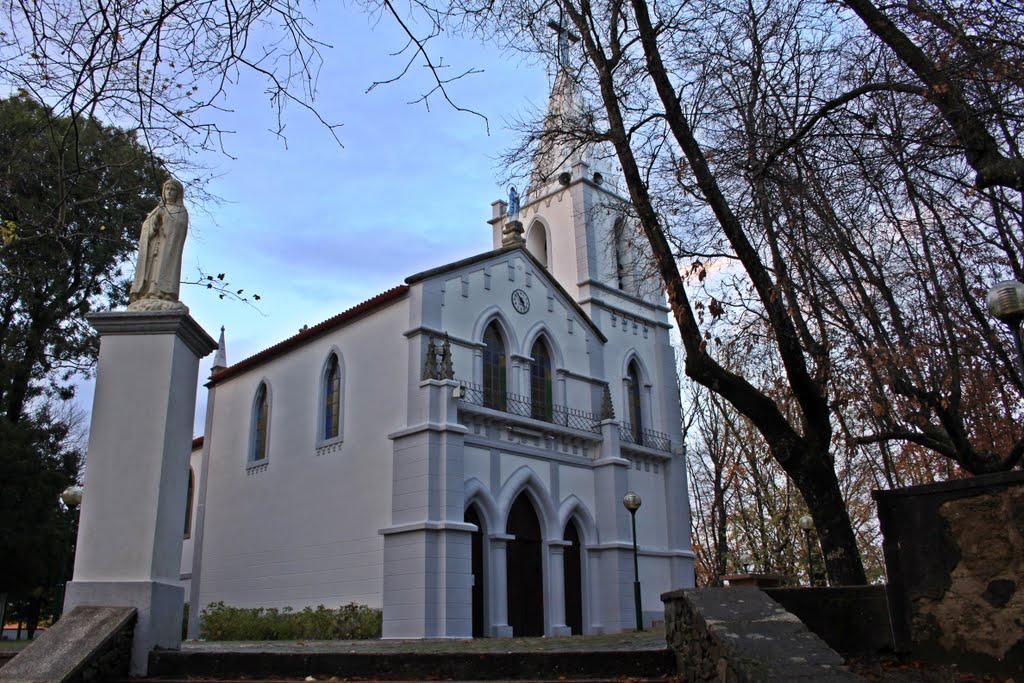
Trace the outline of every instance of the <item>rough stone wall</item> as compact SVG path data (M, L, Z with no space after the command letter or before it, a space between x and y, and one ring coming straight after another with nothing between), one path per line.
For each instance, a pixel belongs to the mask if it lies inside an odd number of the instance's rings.
M966 669L1013 675L1024 673L1024 473L1014 472L887 492L875 492L883 534L889 585L889 600L897 646L929 660L956 662Z
M677 658L678 673L682 681L691 682L752 683L759 681L790 681L841 682L863 680L847 670L841 658L791 614L759 590L751 588L711 588L679 590L663 594L666 620L666 637Z
M913 630L918 638L938 641L945 649L975 651L1004 661L1014 649L1024 646L1024 565L1024 486L995 493L945 502L939 508L939 515L947 523L960 551L959 561L950 573L948 588L940 598L920 597L914 601Z

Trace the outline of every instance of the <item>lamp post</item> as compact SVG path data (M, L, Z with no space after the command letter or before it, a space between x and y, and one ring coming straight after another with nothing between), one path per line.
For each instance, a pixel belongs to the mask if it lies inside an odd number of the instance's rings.
M635 613L636 617L636 630L639 632L644 630L643 626L641 596L641 592L638 571L638 561L637 538L635 516L637 510L641 507L642 501L640 496L635 491L628 491L623 498L623 505L631 513L633 542L634 584Z
M814 587L814 572L811 539L811 530L813 527L813 519L808 515L802 515L798 521L798 526L804 533L807 562L808 578L808 586Z
M52 622L56 622L62 614L65 586L65 578L68 552L72 542L71 534L74 523L74 517L82 501L83 487L74 485L65 489L60 496L65 505L72 514L72 518L67 521L65 527L65 537L61 552L61 556L58 577L58 581L52 615Z
M1024 342L1021 337L1020 330L1021 323L1024 319L1024 283L1013 280L1007 280L996 284L987 293L986 301L991 315L1010 327L1014 337L1018 354L1018 361L1020 365L1020 372L1024 375Z

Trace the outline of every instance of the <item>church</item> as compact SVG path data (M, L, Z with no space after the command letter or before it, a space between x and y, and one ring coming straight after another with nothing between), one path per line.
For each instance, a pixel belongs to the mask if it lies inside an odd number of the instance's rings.
M644 248L639 246L613 172L590 151L547 144L538 152L528 191L491 204L492 250L406 277L405 282L235 364L227 364L223 335L209 383L204 436L194 441L182 575L191 609L190 638L198 637L198 613L214 600L241 607L334 607L351 602L382 608L384 638L455 638L612 633L635 627L633 529L622 497L632 490L642 498L634 517L644 623L662 616L661 592L694 584L679 390L668 309ZM574 88L564 71L557 76L549 107L549 121L568 114L576 104Z

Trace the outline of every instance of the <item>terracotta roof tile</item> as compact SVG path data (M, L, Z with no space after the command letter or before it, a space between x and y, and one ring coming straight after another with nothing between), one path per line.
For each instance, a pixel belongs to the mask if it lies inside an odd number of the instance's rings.
M295 348L312 339L338 328L355 320L364 315L405 296L410 289L408 285L399 285L373 297L349 309L249 357L237 363L212 374L207 386L212 386L281 355L290 350Z

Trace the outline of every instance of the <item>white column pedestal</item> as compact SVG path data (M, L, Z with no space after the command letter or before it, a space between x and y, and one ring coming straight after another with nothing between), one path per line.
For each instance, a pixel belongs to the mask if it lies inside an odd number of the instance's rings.
M183 590L179 583L180 565L199 359L214 350L217 344L184 310L144 312L126 311L96 313L87 317L100 334L100 347L73 581L68 585L64 610L82 605L135 607L138 611L130 673L144 676L153 647L180 648Z
M549 635L554 636L562 636L571 635L571 629L565 624L564 557L564 549L572 543L563 540L549 541L549 581L548 602L550 618Z
M508 603L507 554L507 542L516 537L506 534L492 534L490 538L491 595L491 614L492 622L489 633L493 637L512 637L513 633L512 628L508 623Z

